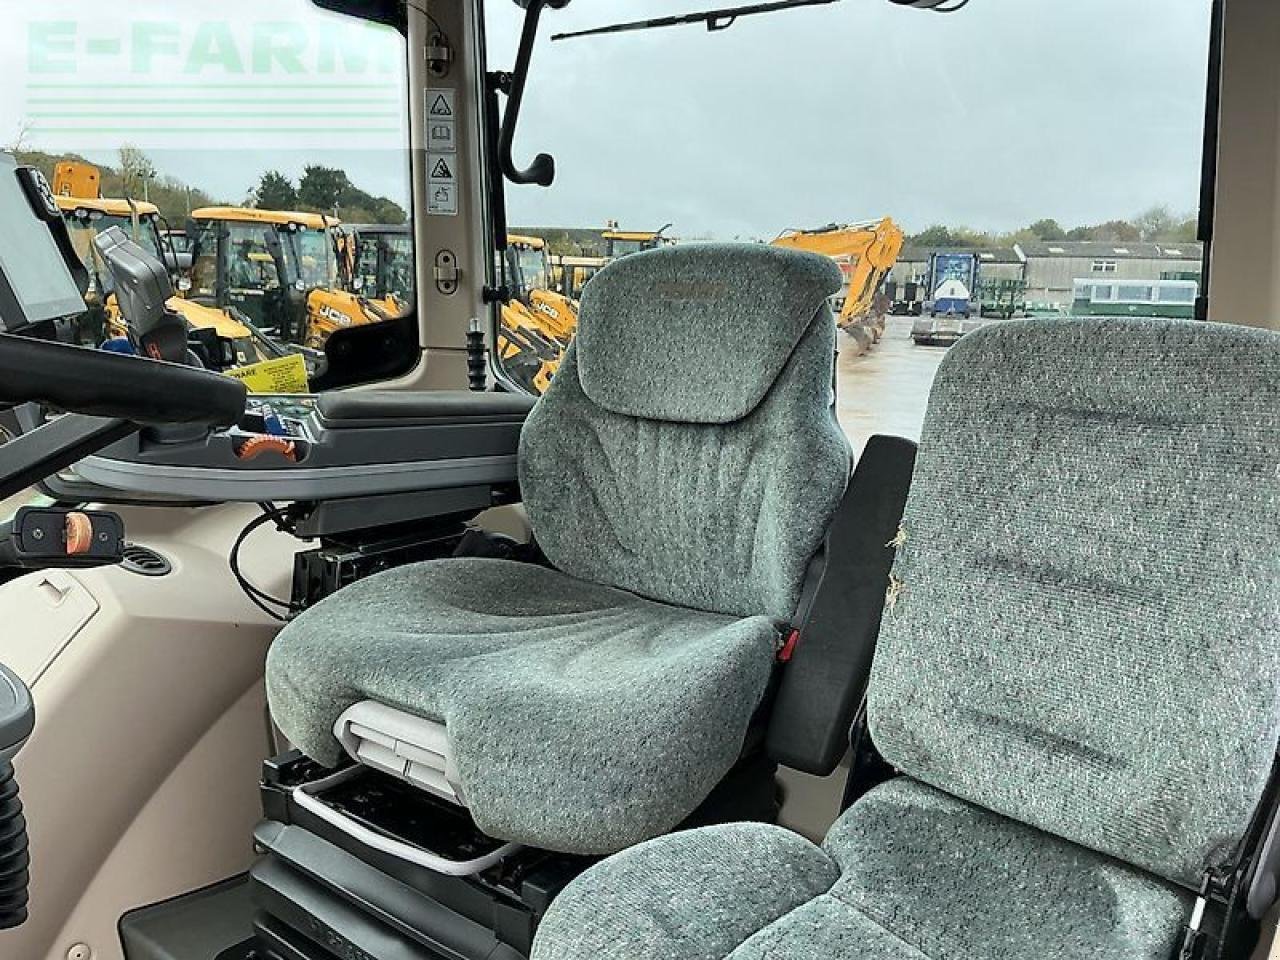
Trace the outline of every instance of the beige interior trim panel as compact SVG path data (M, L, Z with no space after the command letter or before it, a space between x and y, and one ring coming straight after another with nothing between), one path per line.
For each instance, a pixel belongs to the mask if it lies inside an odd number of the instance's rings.
M260 814L256 785L269 747L262 680L265 651L280 626L248 603L228 569L227 557L235 536L258 511L251 505L192 510L119 508L133 542L152 548L172 564L171 574L147 577L117 567L70 573L36 573L0 587L5 610L20 619L5 625L5 657L33 690L38 720L36 731L16 762L29 828L32 856L30 921L5 936L5 958L122 960L117 924L121 914L243 872L252 862L251 835ZM251 580L276 595L287 590L296 540L266 528L248 541L243 566Z
M1225 0L1221 120L1216 212L1210 283L1210 319L1280 329L1280 54L1280 4L1272 0Z

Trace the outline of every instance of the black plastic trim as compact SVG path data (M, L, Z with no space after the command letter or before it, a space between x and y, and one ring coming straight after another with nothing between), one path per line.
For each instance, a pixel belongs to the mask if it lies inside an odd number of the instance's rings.
M300 931L319 924L345 942L355 944L384 960L428 958L519 960L520 954L498 940L494 932L416 891L356 857L301 828L267 822L259 827L254 838L273 855L253 867L254 901L260 908ZM299 911L306 920L300 923Z
M407 36L408 29L407 8L406 0L312 0L316 6L329 11L343 14L358 19L390 26Z

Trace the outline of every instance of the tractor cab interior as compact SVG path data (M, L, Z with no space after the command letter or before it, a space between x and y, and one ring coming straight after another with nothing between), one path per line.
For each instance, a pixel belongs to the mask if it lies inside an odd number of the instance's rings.
M798 231L781 242L677 242L666 233L606 232L608 263L583 286L558 344L523 384L502 363L553 283L549 240L510 223L508 187L550 186L557 163L544 153L522 168L514 145L541 29L569 0L521 0L513 71L493 70L480 0L312 0L343 28L389 30L404 49L411 223L350 225L332 247L329 214L207 206L192 213L192 297L230 308L273 350L267 364L212 365L188 317L176 309L173 264L120 226L96 231L91 258L109 277L126 343L73 343L89 280L85 256L41 170L0 153L0 403L16 424L0 455L0 618L0 956L36 960L916 960L1242 960L1272 956L1280 903L1280 488L1280 318L1202 285L1205 317L1056 316L1000 321L969 332L936 363L918 435L854 437L841 418L844 389L910 335L875 304L905 246L902 228L888 217L858 228L884 255L824 247L835 230ZM1212 24L1203 235L1215 285L1233 280L1243 236L1280 262L1280 211L1240 213L1241 170L1280 170L1280 135L1264 157L1239 88L1262 67L1237 42L1280 21L1218 0ZM610 35L694 23L715 32L837 0L786 1L584 30ZM896 16L924 18L968 5L894 0ZM307 389L272 389L277 369L306 359ZM808 789L830 808L805 827L796 813ZM322 313L349 301L368 313L357 322ZM1267 90L1258 103L1280 105L1280 72Z

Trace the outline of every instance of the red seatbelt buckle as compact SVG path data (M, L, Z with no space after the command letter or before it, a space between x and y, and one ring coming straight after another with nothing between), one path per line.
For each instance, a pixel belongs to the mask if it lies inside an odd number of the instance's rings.
M778 662L783 663L788 663L792 658L800 639L800 631L794 628L787 637L777 656Z

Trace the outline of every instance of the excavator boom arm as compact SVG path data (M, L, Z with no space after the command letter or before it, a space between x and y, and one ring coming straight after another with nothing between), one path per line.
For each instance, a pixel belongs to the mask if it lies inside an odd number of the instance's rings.
M811 230L787 230L772 242L776 246L821 254L840 261L848 280L848 290L839 321L845 326L870 312L876 292L900 255L905 239L904 233L892 219L887 217L867 224L833 225Z

